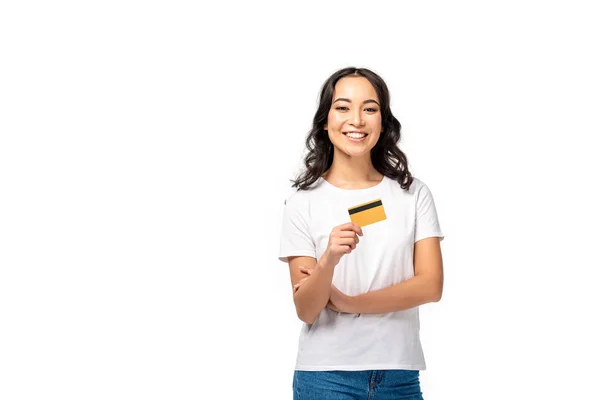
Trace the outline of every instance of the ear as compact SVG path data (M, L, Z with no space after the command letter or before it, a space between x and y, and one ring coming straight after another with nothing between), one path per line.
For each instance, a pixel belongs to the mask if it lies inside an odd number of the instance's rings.
M327 130L327 124L325 124L323 128L325 130Z

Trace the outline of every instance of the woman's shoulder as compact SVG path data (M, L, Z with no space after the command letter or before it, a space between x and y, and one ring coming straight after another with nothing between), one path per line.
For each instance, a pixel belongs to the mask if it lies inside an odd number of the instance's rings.
M417 202L425 201L428 197L432 197L432 192L428 185L422 180L413 176L413 180L409 189L408 192L411 196L415 198Z
M295 188L290 191L286 197L284 201L284 205L291 207L299 207L306 206L309 202L313 191L309 189L310 190L304 190Z
M410 186L406 189L404 189L398 181L393 178L389 178L395 185L398 189L399 190L406 194L410 195L414 195L418 193L423 187L426 187L426 184L420 179L414 176L411 176L412 180Z
M284 203L286 204L291 203L296 205L301 204L307 204L313 196L318 196L321 190L320 189L322 185L322 179L320 178L315 182L307 189L292 188L289 194L288 194Z
M410 188L410 189L415 191L416 192L421 188L426 185L422 180L417 177L413 176L412 177L412 182Z
M302 194L302 190L297 189L293 189L292 191L288 193L284 201L284 205L289 206L287 207L296 205L301 202L302 202L304 195Z

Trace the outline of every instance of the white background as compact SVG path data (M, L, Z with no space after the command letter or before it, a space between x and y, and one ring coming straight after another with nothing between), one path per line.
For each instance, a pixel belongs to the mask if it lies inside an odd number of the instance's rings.
M299 166L323 81L337 69L351 65L370 68L385 78L392 95L392 110L403 126L401 147L408 156L411 171L432 189L444 234L445 287L442 302L421 306L421 333L428 369L420 374L425 399L599 399L598 256L598 152L600 96L599 24L593 2L388 2L186 2L168 1L41 2L15 1L0 5L0 399L290 399L300 322L295 315L287 266L277 260L283 203Z

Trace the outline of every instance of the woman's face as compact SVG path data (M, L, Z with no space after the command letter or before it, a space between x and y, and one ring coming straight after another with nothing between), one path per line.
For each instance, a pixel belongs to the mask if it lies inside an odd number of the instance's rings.
M377 142L382 129L381 120L380 103L376 91L369 81L363 77L344 77L336 83L331 107L328 116L328 121L324 128L328 131L328 136L335 148L336 152L340 151L349 156L357 157L370 156L370 152Z

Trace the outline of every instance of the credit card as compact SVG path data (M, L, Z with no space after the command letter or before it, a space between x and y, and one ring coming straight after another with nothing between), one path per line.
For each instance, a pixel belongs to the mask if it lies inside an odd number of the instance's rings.
M357 224L362 227L381 221L386 219L386 215L381 199L378 199L354 206L348 209L351 221Z

